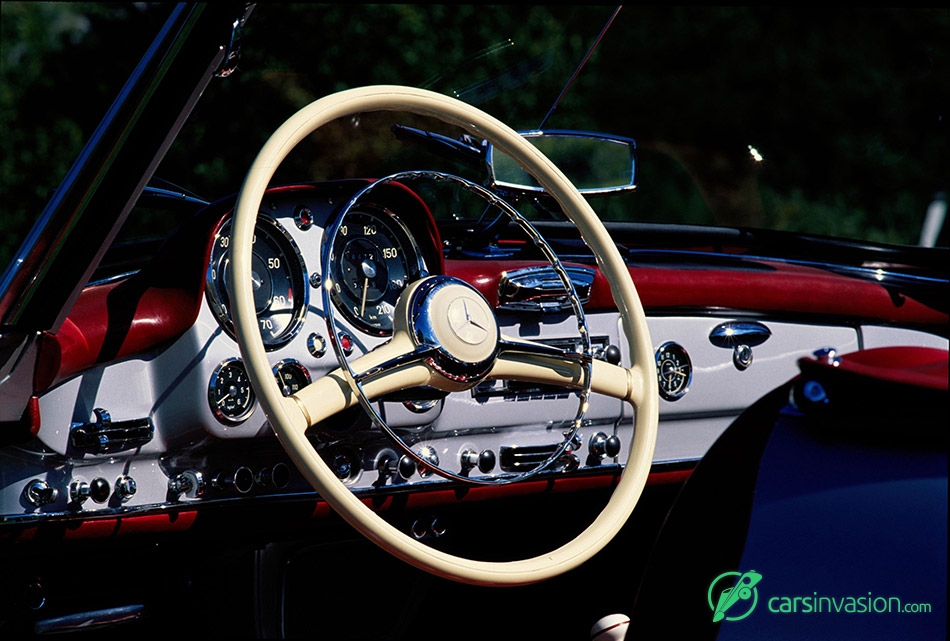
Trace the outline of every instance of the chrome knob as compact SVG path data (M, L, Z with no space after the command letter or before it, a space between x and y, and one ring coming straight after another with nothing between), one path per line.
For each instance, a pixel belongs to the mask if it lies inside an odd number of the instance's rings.
M317 333L313 333L308 337L307 344L308 350L313 357L320 358L326 353L326 341L323 336Z
M430 446L424 446L419 450L419 454L422 459L432 466L426 465L420 465L418 470L421 478L429 478L434 472L433 467L438 467L440 461L436 449Z
M23 493L25 500L32 505L36 507L40 507L55 502L60 494L56 488L50 486L45 480L34 479L25 486Z
M557 464L560 470L564 472L572 472L577 470L580 464L580 460L576 454L570 453L566 453L557 459Z
M123 475L116 479L114 490L116 497L123 502L128 500L137 492L137 487L133 478L129 476Z
M753 357L753 352L751 347L747 345L739 345L735 347L733 354L733 359L734 365L738 370L743 371L752 365Z
M200 472L190 470L179 474L168 480L168 491L171 500L177 500L183 496L187 498L197 498L203 495L205 487L205 482L203 476Z
M81 480L75 480L70 483L68 490L69 496L69 501L72 503L80 504L89 498L91 489L88 482Z

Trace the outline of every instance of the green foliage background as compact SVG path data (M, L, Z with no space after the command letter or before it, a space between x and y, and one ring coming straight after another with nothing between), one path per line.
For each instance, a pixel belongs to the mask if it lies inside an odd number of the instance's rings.
M904 244L916 244L926 207L938 192L947 192L950 166L946 119L950 99L950 10L757 7L667 8L624 7L601 46L546 126L605 131L636 138L640 148L640 189L631 199L596 204L604 218L758 226ZM211 199L237 189L256 149L284 118L311 99L348 87L374 83L410 84L444 90L476 86L479 106L519 128L536 128L612 10L608 7L417 5L275 5L262 3L251 18L239 73L214 88L159 174ZM132 4L2 2L0 62L0 264L5 266L161 23L169 5ZM472 64L471 56L488 43L507 44L505 79L532 89L497 93L478 76L489 57ZM764 163L752 160L749 146L763 153ZM351 160L338 154L331 159L339 166ZM276 24L289 16L294 30Z

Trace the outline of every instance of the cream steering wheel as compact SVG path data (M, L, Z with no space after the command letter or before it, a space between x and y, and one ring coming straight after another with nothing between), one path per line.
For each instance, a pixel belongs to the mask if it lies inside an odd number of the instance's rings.
M271 425L289 456L320 495L358 531L393 555L437 576L475 585L524 585L551 578L577 567L601 550L624 525L640 496L650 470L656 438L658 414L658 396L653 351L642 306L623 259L595 213L573 185L541 152L510 128L476 108L442 94L401 86L373 86L344 91L315 101L292 116L270 138L252 164L239 195L233 220L231 256L232 312L236 336L255 392ZM398 298L391 341L350 363L369 399L422 385L449 392L467 389L486 378L516 379L579 388L589 372L589 390L628 401L635 406L635 431L625 470L607 505L590 525L573 540L548 553L533 558L504 562L475 561L440 552L395 529L342 484L308 441L305 431L311 426L360 402L352 387L352 373L337 369L289 397L284 397L272 373L258 328L250 276L254 226L264 193L277 167L298 143L320 127L339 118L375 111L399 111L434 117L489 141L534 176L576 226L608 279L630 348L630 370L598 360L584 364L541 353L498 352L498 330L492 309L466 284L436 277L415 282ZM440 361L422 353L415 337L423 324L447 358ZM462 331L450 319L463 305L466 317L476 313L485 335ZM444 363L462 363L467 376L459 378Z

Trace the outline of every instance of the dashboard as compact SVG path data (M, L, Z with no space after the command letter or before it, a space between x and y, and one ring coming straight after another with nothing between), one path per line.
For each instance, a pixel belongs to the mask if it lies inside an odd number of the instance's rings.
M89 287L61 333L40 349L42 377L34 439L0 450L0 511L5 522L29 523L48 518L164 512L191 505L314 495L282 450L254 396L234 337L229 294L230 202L210 206L197 229L184 230L152 269ZM395 183L374 188L370 199L350 202L365 181L274 188L266 194L255 230L251 276L259 330L281 390L289 396L340 366L340 356L355 358L385 343L392 334L395 302L409 284L425 275L448 274L474 285L495 309L502 334L575 352L583 348L575 318L566 310L551 267L539 261L474 259L449 252L429 209L416 193ZM794 305L813 305L825 278L842 287L841 278L774 264L767 269L721 270L633 266L634 279L646 303L660 382L660 426L654 468L688 471L736 416L759 398L795 375L797 360L822 348L845 352L882 345L925 345L946 348L947 338L921 331L802 314ZM592 394L577 433L564 442L578 413L579 395L568 389L514 381L487 381L463 392L448 394L429 389L408 390L374 402L379 415L420 457L452 474L478 480L502 479L534 470L549 460L539 478L614 480L622 468L633 431L632 409L617 399ZM357 492L380 496L454 485L425 466L412 463L357 406L309 429L309 439L341 481ZM567 270L584 305L593 356L621 363L629 352L606 283L593 265L572 261ZM723 285L739 274L751 300L768 300L768 288L783 287L786 314L670 303L671 289L695 302L698 290L713 290L722 302L737 293ZM349 212L332 239L326 236L345 205ZM758 286L750 273L768 275Z

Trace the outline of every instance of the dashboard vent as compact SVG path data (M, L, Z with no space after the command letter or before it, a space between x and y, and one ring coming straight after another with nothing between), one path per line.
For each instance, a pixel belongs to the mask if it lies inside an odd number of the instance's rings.
M500 450L500 466L503 472L514 472L521 473L532 470L545 462L555 453L559 446L557 443L548 445L518 446L502 446Z

